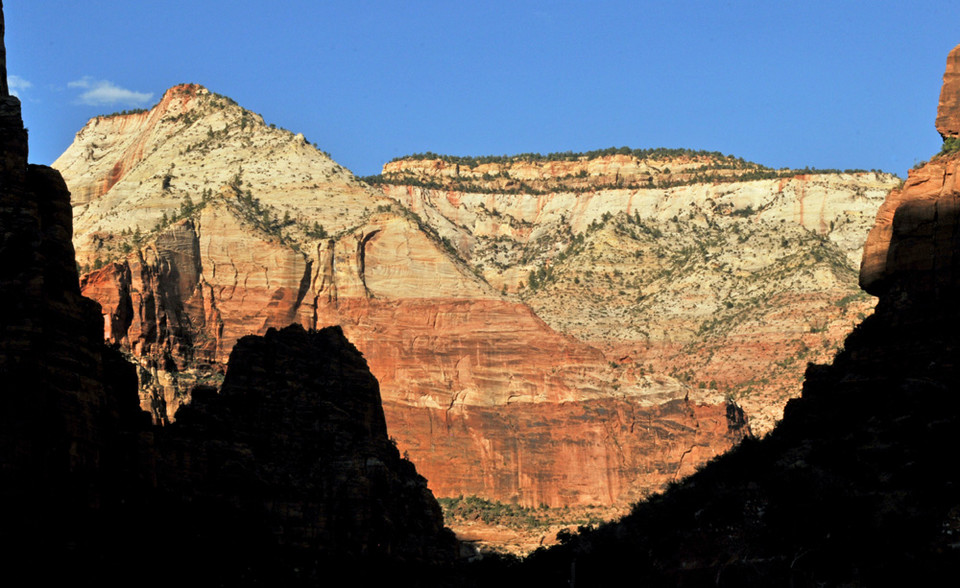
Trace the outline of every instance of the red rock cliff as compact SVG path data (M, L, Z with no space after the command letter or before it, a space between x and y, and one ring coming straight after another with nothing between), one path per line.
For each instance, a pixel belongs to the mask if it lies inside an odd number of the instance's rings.
M960 136L960 44L948 54L944 81L940 97L936 122L936 128L944 138Z
M877 295L885 294L893 287L901 287L912 280L916 282L910 289L915 295L922 291L933 295L955 279L951 269L957 265L953 233L957 227L960 189L960 151L945 149L944 153L936 156L919 168L911 170L906 181L901 188L891 192L882 206L865 245L860 275L861 287ZM949 54L938 111L937 128L946 140L960 136L960 45Z
M197 403L183 423L158 431L138 408L136 372L115 350L104 345L100 306L81 295L71 235L70 193L56 170L27 164L27 136L21 120L19 101L0 88L0 419L0 556L8 577L54 586L66 579L95 578L98 585L119 586L138 580L165 586L189 576L191 583L234 586L276 582L285 585L318 585L336 568L362 585L389 578L401 584L421 566L452 561L456 547L450 532L443 530L439 507L410 463L403 461L388 438L376 382L358 353L338 331L307 333L298 327L238 346L239 365L228 373L224 396ZM189 256L176 256L188 231L172 231L170 251L156 258L147 277L165 283L166 305L193 283ZM107 328L119 330L134 321L128 290L115 292L114 301L126 300L128 305ZM140 305L146 327L166 326L145 314L164 305ZM157 345L178 340L172 335L151 338Z

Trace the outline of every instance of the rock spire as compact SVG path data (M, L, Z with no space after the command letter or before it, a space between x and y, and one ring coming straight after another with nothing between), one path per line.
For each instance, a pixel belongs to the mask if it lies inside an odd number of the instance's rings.
M938 115L936 121L936 127L938 131L944 138L960 136L960 45L957 45L948 55L941 93L938 108Z

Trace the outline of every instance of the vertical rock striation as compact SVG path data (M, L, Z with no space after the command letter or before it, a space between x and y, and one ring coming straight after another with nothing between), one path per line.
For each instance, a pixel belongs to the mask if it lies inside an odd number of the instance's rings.
M101 266L82 277L82 291L103 305L105 339L129 351L138 363L142 404L158 423L170 424L196 384L219 386L232 348L242 337L297 323L308 329L337 324L364 355L380 385L390 431L440 496L474 495L536 507L629 502L732 446L750 430L742 423L727 420L727 399L715 390L691 389L666 376L647 376L634 366L613 365L597 348L555 331L524 303L492 287L416 214L361 183L299 137L266 126L259 117L199 86L187 85L171 89L151 112L92 119L56 164L80 196L74 208L80 263Z
M918 169L911 170L907 180L900 189L892 191L882 206L865 245L859 283L867 291L879 296L892 294L894 290L909 292L911 297L924 296L943 297L951 288L959 275L955 231L960 203L960 153L956 150L936 156ZM956 46L949 55L938 111L937 128L945 139L960 136L960 46Z

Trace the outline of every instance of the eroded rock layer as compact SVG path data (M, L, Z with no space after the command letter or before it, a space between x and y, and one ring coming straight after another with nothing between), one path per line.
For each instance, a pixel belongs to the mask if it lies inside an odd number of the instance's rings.
M609 361L672 377L734 397L746 410L756 433L766 433L779 418L786 401L798 393L805 363L829 359L853 325L872 309L873 300L857 288L856 273L865 236L886 193L900 181L892 175L870 172L788 173L712 154L659 152L647 159L625 154L602 155L595 159L559 154L560 159L493 158L493 162L452 163L443 159L402 159L385 165L383 174L372 180L387 194L420 216L493 286L518 295L552 328L602 350Z
M439 496L501 496L503 500L531 506L550 505L626 504L643 498L669 483L690 475L703 463L719 454L717 448L738 442L747 431L743 412L733 404L701 403L682 398L643 407L627 399L601 399L563 403L511 404L500 407L467 406L451 410L432 408L413 409L388 403L384 406L395 432L420 432L409 445L410 459L418 459L418 468L434 473L429 484ZM439 463L436 456L442 456L447 463Z

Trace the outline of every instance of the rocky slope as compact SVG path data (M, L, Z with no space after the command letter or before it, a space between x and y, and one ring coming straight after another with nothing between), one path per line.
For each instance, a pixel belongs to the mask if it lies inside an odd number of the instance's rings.
M494 288L416 215L386 196L371 191L298 136L266 126L259 117L196 85L172 88L150 112L92 119L56 164L80 197L74 209L81 263L94 269L82 278L83 292L103 304L106 340L120 344L138 361L143 407L159 422L170 422L195 383L217 386L232 348L242 336L295 322L312 329L337 323L364 354L380 382L390 432L440 496L476 495L530 506L626 503L694 469L697 463L729 448L748 431L741 412L717 392L692 388L664 375L648 376L633 367L613 366L599 350L553 330L520 301Z
M554 329L603 350L610 362L669 376L733 397L746 409L755 432L765 433L779 417L785 402L797 394L806 361L823 361L832 356L844 336L874 303L856 287L856 271L864 239L884 195L900 181L893 176L872 172L801 173L770 169L719 154L676 150L631 151L623 149L584 155L561 154L484 158L444 158L430 154L390 162L371 182L422 217L478 273L501 291L514 292Z
M957 228L960 223L960 190L944 181L960 163L957 152L945 152L915 172L902 190L892 192L867 243L861 279L880 299L875 314L863 321L845 341L845 349L831 365L809 367L802 397L789 403L781 424L765 440L749 442L712 463L683 484L638 507L620 523L582 532L559 548L530 558L524 566L487 583L501 585L606 586L628 577L633 581L650 586L817 586L935 585L960 572L957 536L960 531L957 469L943 466L943 448L953 446L960 419L960 392L956 358L960 348L960 315L953 303L960 289Z

